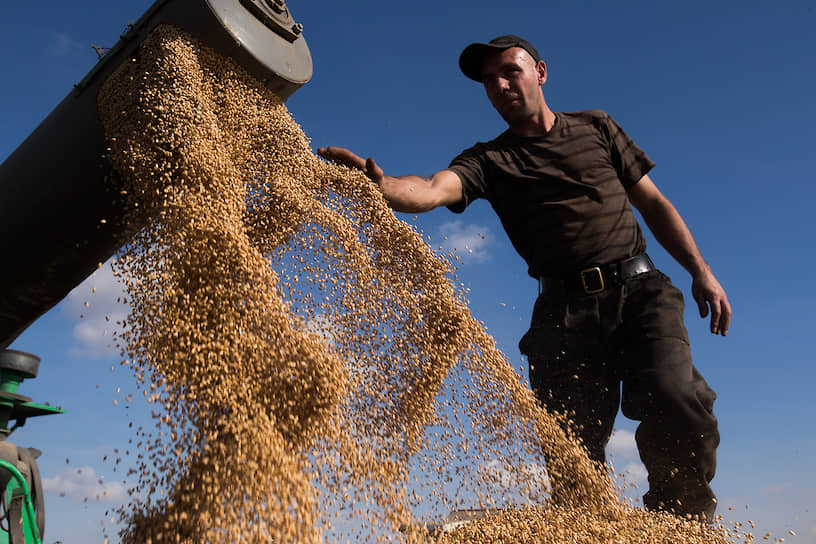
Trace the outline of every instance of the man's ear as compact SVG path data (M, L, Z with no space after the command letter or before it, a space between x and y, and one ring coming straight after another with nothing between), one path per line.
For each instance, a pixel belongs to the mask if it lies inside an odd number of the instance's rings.
M545 62L542 60L536 64L536 70L538 74L539 85L543 85L546 81L547 77L547 68Z

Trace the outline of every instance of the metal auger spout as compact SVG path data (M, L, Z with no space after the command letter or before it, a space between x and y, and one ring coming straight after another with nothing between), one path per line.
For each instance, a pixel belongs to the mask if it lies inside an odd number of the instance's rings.
M303 26L294 21L283 0L158 0L145 12L50 114L0 166L0 349L6 347L35 320L55 305L127 241L123 239L124 204L116 186L116 177L105 155L106 142L103 127L97 112L97 95L102 84L120 64L134 55L145 38L159 24L168 24L180 28L220 54L230 57L284 100L312 77L312 60L303 36Z

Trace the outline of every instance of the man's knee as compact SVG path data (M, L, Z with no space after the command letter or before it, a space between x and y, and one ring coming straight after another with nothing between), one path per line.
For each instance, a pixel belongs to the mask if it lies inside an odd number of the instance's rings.
M701 435L708 440L718 436L716 418L713 412L714 401L718 397L692 363L688 344L680 339L664 339L644 346L640 355L648 355L647 359L634 365L623 380L622 412L625 416L663 429L689 437Z

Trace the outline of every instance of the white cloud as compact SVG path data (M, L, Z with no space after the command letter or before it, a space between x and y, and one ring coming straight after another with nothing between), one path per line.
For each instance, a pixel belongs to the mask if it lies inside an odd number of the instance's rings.
M625 429L616 429L613 434L607 446L607 455L610 463L614 468L617 475L624 480L627 486L640 487L645 486L647 482L647 471L640 461L634 433Z
M447 252L456 251L463 260L481 262L488 260L490 256L487 250L491 241L491 236L488 228L473 224L465 224L460 220L455 220L443 224L438 228L443 240L441 246L443 251Z
M104 482L103 478L97 476L94 469L88 466L74 469L65 469L61 474L51 478L42 478L42 484L45 491L80 500L94 500L102 502L121 502L126 496L126 490L121 482Z
M69 294L62 311L71 319L80 319L73 327L73 335L78 344L71 348L72 355L83 358L90 358L108 356L118 356L113 333L120 334L123 330L121 325L129 314L129 306L120 301L125 297L123 287L113 274L109 260Z
M64 57L74 55L80 52L83 48L79 42L69 34L64 32L58 32L53 35L51 46L51 53L59 57Z
M616 429L613 434L607 446L607 453L614 459L639 459L634 433L624 429Z
M625 481L629 484L633 484L640 486L646 484L648 477L647 471L643 464L639 462L631 462L626 464L622 471L618 473L623 474Z

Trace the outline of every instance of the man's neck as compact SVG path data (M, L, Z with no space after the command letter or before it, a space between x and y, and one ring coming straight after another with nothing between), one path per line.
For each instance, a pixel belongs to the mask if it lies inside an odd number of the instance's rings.
M535 136L544 136L551 130L555 123L556 118L555 113L554 114L545 103L542 108L531 118L521 123L514 124L509 127L512 132L520 136L524 136L528 137Z

